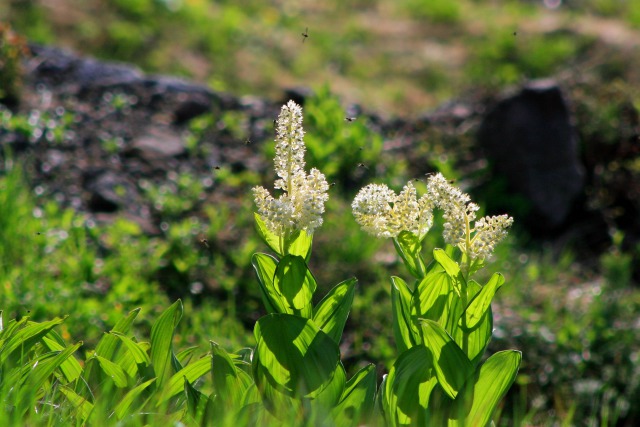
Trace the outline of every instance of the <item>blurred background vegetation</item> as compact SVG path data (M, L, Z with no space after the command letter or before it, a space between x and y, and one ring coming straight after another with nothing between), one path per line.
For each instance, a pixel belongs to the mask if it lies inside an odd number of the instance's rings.
M316 91L304 107L309 164L326 172L330 181L347 182L361 162L397 189L411 177L402 158L383 153L383 137L363 120L346 123L347 105L358 104L385 117L416 117L468 92L489 96L533 78L554 77L568 85L585 78L589 86L571 92L584 152L591 141L615 145L620 140L622 103L640 110L640 59L622 53L640 42L640 2L628 0L461 1L439 0L270 1L248 0L0 0L0 21L31 42L61 46L100 58L134 63L148 73L178 75L233 94L280 99L286 87L311 87ZM272 178L247 170L238 175L224 168L214 176L215 184L234 189L243 196L227 205L201 206L202 180L177 172L163 185L142 184L160 219L170 225L160 236L150 236L125 217L108 224L100 224L47 198L12 157L5 155L0 185L0 307L9 318L28 314L39 320L69 314L62 333L91 347L105 330L132 308L143 307L138 328L144 336L153 320L177 295L185 298L185 312L176 346L207 345L212 338L230 351L253 343L249 331L262 309L249 261L252 252L265 250L252 231L253 208L249 189L260 182L271 187ZM620 233L612 230L612 248L600 257L585 264L574 249L532 240L525 230L516 228L507 242L500 246L486 273L500 271L508 278L495 307L496 338L491 349L517 348L524 352L523 368L498 417L498 425L635 425L640 422L640 291L632 279L633 258ZM388 275L402 274L391 244L363 235L351 217L349 204L356 188L333 188L324 226L316 232L311 267L325 291L342 280L355 275L360 283L342 349L350 373L367 361L390 367L394 353L391 337ZM421 148L429 159L423 171L439 170L473 191L473 176L457 167L472 139L464 135L456 142L435 134ZM69 117L38 117L2 112L1 127L6 130L63 138ZM201 116L190 123L188 142L195 152L210 130L223 124L230 132L243 135L242 118L233 112ZM5 64L0 75L5 97L19 97L19 73ZM0 50L5 62L16 56L22 41L4 35ZM480 206L502 195L477 193ZM436 228L428 237L432 247L442 245ZM273 152L273 143L259 146L268 160ZM638 177L640 165L636 158L630 167ZM119 147L104 141L115 154Z

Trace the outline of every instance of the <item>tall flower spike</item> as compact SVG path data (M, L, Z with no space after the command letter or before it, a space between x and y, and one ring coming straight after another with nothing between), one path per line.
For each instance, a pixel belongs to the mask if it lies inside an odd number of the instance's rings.
M276 127L276 153L274 161L276 172L279 178L275 181L274 188L283 190L283 194L276 199L265 189L259 186L253 188L254 199L260 216L269 230L276 235L286 238L299 230L303 230L310 234L323 223L324 204L328 199L328 184L324 175L316 169L312 169L306 176L304 157L305 147L303 138L304 134L302 126L302 108L290 100L281 110Z

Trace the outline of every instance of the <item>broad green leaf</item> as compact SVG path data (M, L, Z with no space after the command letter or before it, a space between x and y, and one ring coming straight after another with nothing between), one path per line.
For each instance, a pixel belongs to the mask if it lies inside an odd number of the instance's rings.
M152 327L151 332L151 361L156 375L158 387L163 387L165 383L171 374L172 342L174 331L182 316L183 310L181 299L177 301L161 314Z
M279 236L271 232L266 226L260 215L254 212L254 216L256 224L256 229L259 235L266 244L275 252L280 256L284 255L283 241Z
M407 350L420 343L420 339L419 335L415 329L411 317L411 301L412 295L406 282L398 277L392 277L391 295L392 311L392 319L394 335L398 352L402 353Z
M184 378L187 378L188 381L192 383L209 372L212 368L212 360L211 355L208 355L188 365L171 377L167 382L162 392L162 397L158 399L157 406L159 406L167 400L184 390Z
M218 401L224 405L226 410L233 410L240 407L244 394L249 385L246 381L246 376L244 372L238 369L229 354L215 342L211 342L212 362L212 368L211 373L213 377L214 390L217 395Z
M60 364L60 370L63 374L65 378L68 383L72 382L79 378L82 373L82 367L75 357L69 357ZM43 343L52 351L62 351L66 348L61 345L56 341L44 336L43 339Z
M91 413L93 409L94 405L85 398L77 394L72 390L66 386L61 386L59 389L62 394L64 394L67 399L77 411L75 415L82 425L87 420Z
M347 383L338 404L331 411L333 419L336 425L341 426L352 426L365 425L367 421L370 417L374 406L376 391L376 372L375 365L369 364L356 373Z
M329 335L338 344L339 344L348 315L354 298L357 279L351 278L335 286L316 306L313 311L313 320L319 328Z
M20 353L16 357L29 351L33 345L40 341L42 337L46 335L51 329L60 324L63 323L66 317L62 318L58 318L40 323L34 322L26 322L26 326L16 331L13 335L9 337L0 351L0 366L5 364L8 358L12 356L14 352Z
M508 350L495 353L484 362L469 380L458 396L450 414L449 426L455 427L462 426L466 427L485 426L489 424L492 415L500 401L514 382L520 365L522 356L519 351Z
M188 364L192 357L194 352L200 347L198 346L193 346L182 350L176 354L176 359L183 365Z
M418 236L408 231L403 231L395 238L392 239L397 252L399 254L408 270L415 278L420 279L425 276L425 265L421 255L422 245Z
M155 374L151 365L146 365L143 363L136 363L136 359L127 351L121 352L119 351L119 356L113 361L118 365L126 372L129 377L138 381L145 380L152 378ZM148 355L150 348L150 344L146 342L135 343L144 352Z
M130 338L120 333L111 331L111 334L117 337L123 342L129 353L133 358L136 364L147 366L151 363L151 361L147 353L139 343L135 342Z
M252 256L252 264L256 272L260 286L262 297L266 310L271 313L287 313L287 308L286 304L274 286L274 277L278 262L274 257L266 254L257 253Z
M437 248L433 252L434 259L442 266L449 276L453 278L457 278L460 273L460 269L459 265L448 256L444 250Z
M260 215L254 212L254 216L256 223L256 229L259 235L266 244L277 254L282 257L288 254L293 255L297 255L303 257L307 262L310 258L313 235L310 235L303 231L298 231L286 241L270 231L266 226Z
M460 299L454 289L453 280L440 264L434 262L429 266L428 271L424 278L417 284L411 304L411 314L414 322L421 318L435 321L450 332L456 324L457 320L462 312L462 307Z
M288 306L287 313L298 315L305 318L311 318L313 313L312 299L317 287L315 279L308 268L305 261L301 256L293 255L286 255L279 262L276 269L274 279L274 286L276 290Z
M341 396L344 382L340 388L335 386L336 375L339 362L339 348L332 338L318 328L312 320L288 314L270 314L259 319L254 330L257 343L253 359L254 380L267 407L277 416L279 410L290 408L296 409L301 403L300 398L311 396L327 403L327 408L336 404Z
M311 253L311 249L313 238L313 234L309 234L305 231L300 231L294 238L291 242L288 250L288 254L301 256L307 262L309 261Z
M107 333L105 333L98 343L95 349L95 354L96 354L109 360L113 360L121 341L114 336ZM135 319L140 312L140 308L136 308L128 313L128 315L120 319L110 331L124 334L128 333ZM98 381L100 380L93 377L94 367L94 363L88 363L83 373L83 378L89 382Z
M415 425L424 425L426 410L431 392L438 383L434 370L431 354L424 345L417 345L402 353L395 363L381 386L382 400L382 407L387 423L392 426Z
M61 364L69 358L73 357L73 353L82 346L82 342L77 343L77 344L70 346L59 352L55 356L47 358L46 360L42 360L35 364L33 366L28 378L28 387L37 390L52 376L55 370L59 368Z
M129 410L133 404L138 398L144 390L157 379L153 378L140 384L129 391L120 401L116 407L114 411L118 420L120 420L126 416L131 414Z
M189 412L196 422L202 419L207 409L209 402L209 398L201 392L193 387L193 385L184 376L184 390L186 398L187 406Z
M438 382L450 398L455 399L458 393L463 386L466 380L472 375L474 370L472 365L466 355L444 329L437 323L431 320L423 319L421 323L425 345L433 357L433 364Z
M465 329L473 329L483 317L489 308L492 300L496 292L504 283L504 278L500 273L495 273L484 287L475 296L466 309L464 316L460 318L460 326Z
M484 352L492 336L493 328L493 319L491 307L489 306L484 314L482 319L477 323L473 329L465 329L457 326L452 328L454 330L450 334L461 348L466 349L466 353L473 366L476 366L482 359ZM471 299L481 291L481 286L473 280L469 280L467 286L468 299Z
M127 376L124 370L118 365L103 357L95 355L95 357L98 361L102 369L106 375L113 379L116 386L120 388L126 387L128 383Z

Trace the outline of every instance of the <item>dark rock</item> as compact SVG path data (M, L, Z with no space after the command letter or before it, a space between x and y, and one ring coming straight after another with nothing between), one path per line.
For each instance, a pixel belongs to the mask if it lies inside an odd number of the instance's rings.
M133 141L129 154L139 157L146 161L151 162L169 158L177 157L185 153L185 147L182 139L180 135L169 127L160 128L156 126L147 128L145 132Z
M478 138L498 172L506 177L512 190L526 197L532 204L533 211L529 219L532 226L540 231L550 231L562 224L568 216L574 201L582 192L584 185L584 175L582 166L578 159L576 133L572 126L566 101L560 88L551 80L542 80L529 83L517 94L502 100L487 114L478 132Z
M121 176L112 171L104 170L105 171L93 172L87 174L85 182L85 187L89 194L88 209L93 212L104 212L108 213L117 211L121 208L133 204L136 198L137 193L134 187Z

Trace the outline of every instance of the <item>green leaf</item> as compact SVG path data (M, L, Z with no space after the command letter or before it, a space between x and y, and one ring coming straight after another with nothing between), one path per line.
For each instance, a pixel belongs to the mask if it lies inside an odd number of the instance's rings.
M333 339L339 345L341 338L350 310L354 298L357 279L352 278L342 282L334 287L316 306L313 311L313 320L316 325Z
M268 409L277 416L280 410L290 413L289 409L299 407L302 397L312 397L325 403L328 409L337 403L343 391L344 383L336 385L336 375L344 377L344 371L340 371L338 346L332 338L318 328L312 320L288 314L270 314L259 319L254 330L257 343L253 359L254 380Z
M105 333L98 343L94 353L109 360L113 360L116 352L118 350L121 341L114 336L107 333ZM140 308L136 308L128 313L128 315L120 319L110 331L124 334L128 333L135 319L140 312ZM100 381L100 379L94 378L93 374L94 370L94 363L88 363L83 373L83 377L87 382L91 383Z
M302 316L300 317L311 318L313 313L312 299L317 286L315 279L308 268L304 260L301 256L291 255L286 255L279 262L276 269L274 279L274 287L287 304L287 313Z
M208 355L188 365L171 377L167 382L162 392L162 397L158 399L157 406L159 406L167 400L178 394L184 390L184 378L187 378L188 381L192 383L209 372L212 368L212 359L210 355Z
M52 320L40 323L34 322L26 322L26 326L21 329L15 330L15 333L8 338L0 350L0 366L4 365L9 357L11 357L17 350L20 355L27 353L34 345L54 327L64 322L66 318L56 318ZM17 322L23 325L24 323Z
M492 300L496 292L504 283L504 278L500 273L495 273L488 282L475 296L466 309L464 317L460 317L460 326L466 329L472 329L477 326L478 322L484 317L490 306Z
M432 263L429 267L428 271L424 278L417 284L411 305L411 314L414 322L421 318L435 321L451 333L454 328L455 330L457 320L460 316L463 308L461 304L460 299L454 289L453 279L450 276L439 263Z
M288 249L288 254L292 255L296 255L300 256L307 262L309 261L311 253L311 249L313 238L313 234L309 234L304 231L299 231L293 240L292 240Z
M490 305L485 312L481 320L475 325L473 329L467 329L460 327L453 328L453 333L450 334L461 348L466 349L466 353L473 366L477 366L483 356L485 350L492 336L493 328L493 317ZM482 287L478 283L473 280L468 280L467 289L468 298L472 298L479 293ZM458 317L460 319L465 315L464 314Z
M123 342L129 353L133 358L136 364L140 364L146 366L148 366L151 362L150 358L142 346L138 343L133 341L133 340L122 334L117 332L111 332L111 334L116 336Z
M461 271L459 265L448 256L444 250L436 248L433 252L434 259L442 266L449 276L453 278L457 278Z
M392 319L394 335L398 352L402 353L407 350L420 343L420 339L419 335L415 329L411 317L411 303L412 295L406 282L398 277L392 277L391 295L392 311Z
M113 379L116 386L120 388L126 387L128 383L127 376L124 370L118 365L103 357L95 355L95 357L98 361L102 369L106 375Z
M424 277L425 271L425 265L421 255L422 245L418 236L408 231L403 231L396 237L392 239L397 252L399 254L410 273L417 279Z
M181 300L178 300L161 314L152 327L151 332L151 361L156 375L158 387L163 387L168 378L171 374L172 342L174 331L182 316L183 309Z
M454 403L450 416L449 426L485 426L489 424L492 415L500 401L514 382L520 365L522 356L519 351L509 350L495 353L484 362L469 380Z
M266 254L257 253L252 256L252 264L256 272L259 282L263 300L266 310L271 313L287 313L287 308L286 304L277 290L274 285L274 277L278 262L274 257Z
M382 400L382 408L386 420L391 426L408 425L424 425L426 410L432 390L438 383L433 366L433 362L431 354L424 345L417 345L402 353L395 363L381 386Z
M254 212L254 216L256 224L256 229L259 235L266 244L277 254L282 257L288 254L302 256L307 262L310 258L313 235L310 235L303 231L298 231L286 241L270 231L266 226L260 215Z
M376 391L376 372L375 365L370 364L359 371L347 382L339 402L331 411L335 424L339 426L352 426L365 425L370 417L374 406Z
M61 386L59 389L62 394L64 394L67 399L77 411L75 415L76 419L82 424L87 420L93 410L94 405L85 398L77 394L72 390L66 386Z
M256 229L259 235L266 244L275 252L280 256L284 255L283 241L279 236L271 232L266 226L260 215L254 212L254 216L256 224Z
M244 395L246 390L252 382L248 375L243 371L238 369L229 354L216 343L211 341L212 359L212 369L211 371L213 378L214 389L217 395L217 402L223 405L226 411L230 411L240 407Z
M82 342L77 343L77 344L70 346L59 352L54 356L41 361L34 365L28 377L28 387L36 390L43 386L43 385L60 365L65 362L68 358L73 357L73 353L81 347Z
M82 372L82 367L75 357L69 357L60 364L60 369L68 383L72 382L81 376ZM61 345L56 341L44 336L43 339L43 343L52 351L62 351L66 348Z
M434 368L438 381L442 388L450 398L455 399L458 393L463 386L465 382L473 373L473 366L466 355L444 329L438 323L424 318L421 323L425 345L432 355Z
M184 376L184 391L186 396L187 406L189 412L196 422L202 420L207 410L207 406L209 405L209 398L201 392L193 387L193 385Z
M120 401L116 407L114 411L118 420L122 419L126 416L131 415L129 410L133 404L138 398L144 390L157 379L153 378L140 384L129 391Z

